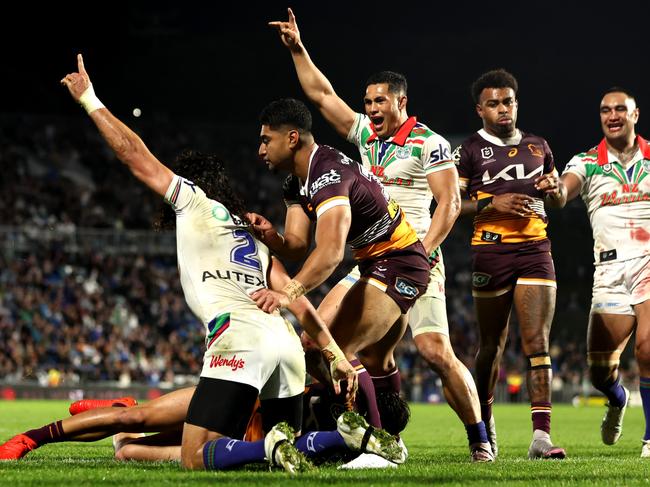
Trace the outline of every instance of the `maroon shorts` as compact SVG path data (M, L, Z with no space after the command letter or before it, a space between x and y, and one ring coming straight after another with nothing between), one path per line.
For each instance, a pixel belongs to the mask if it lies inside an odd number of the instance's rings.
M516 284L556 286L556 277L552 258L550 241L547 239L539 241L520 244L482 245L472 247L472 287L474 296L482 297L489 297L504 294L513 288Z
M419 241L405 248L390 252L375 258L365 259L359 262L359 268L361 280L369 283L383 290L397 303L403 313L407 312L413 305L418 297L424 294L428 285L430 273L430 265L423 245Z

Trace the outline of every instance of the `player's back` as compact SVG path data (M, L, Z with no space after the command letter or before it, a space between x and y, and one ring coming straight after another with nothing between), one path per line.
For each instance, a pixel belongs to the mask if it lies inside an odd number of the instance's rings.
M266 275L270 257L268 248L252 236L245 223L237 215L232 215L223 204L208 198L200 188L185 179L176 176L166 197L176 211L176 227L178 263L181 282L187 303L191 309L206 325L216 316L235 310L249 310L261 313L249 295L252 291L266 286Z

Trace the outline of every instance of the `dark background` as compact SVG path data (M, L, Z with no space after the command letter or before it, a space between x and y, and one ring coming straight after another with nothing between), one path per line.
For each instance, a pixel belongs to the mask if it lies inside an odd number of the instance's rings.
M469 93L470 83L483 71L500 66L510 70L520 81L520 127L548 138L561 170L572 155L596 144L601 137L597 109L602 90L617 84L633 90L642 109L646 97L647 19L650 9L646 2L611 2L607 4L575 2L339 2L294 1L292 5L305 43L318 67L329 77L340 96L359 111L367 75L384 68L403 72L409 80L409 111L446 137L463 136L480 127ZM14 14L3 13L2 111L68 114L79 113L57 81L76 67L75 52L82 52L99 98L127 123L135 106L142 108L142 118L162 114L180 125L187 120L255 124L260 109L270 100L285 96L302 97L288 52L265 22L286 17L286 2L181 2L58 2L45 5L25 3L14 6ZM353 152L315 115L315 129L319 139ZM639 130L642 134L645 120L642 112ZM251 134L251 144L256 142L256 133Z

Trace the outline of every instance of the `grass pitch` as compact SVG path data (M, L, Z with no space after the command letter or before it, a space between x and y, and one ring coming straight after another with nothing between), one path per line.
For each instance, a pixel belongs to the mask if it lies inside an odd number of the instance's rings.
M282 471L269 472L266 466L250 466L243 470L224 472L196 472L182 471L177 464L160 463L152 464L136 462L118 463L112 459L112 446L110 440L93 443L62 443L43 446L18 462L0 462L0 485L66 485L70 486L91 485L141 486L148 485L252 485L267 486L292 484L302 486L343 485L407 486L414 485L550 485L554 486L601 485L613 486L650 484L650 459L639 458L644 425L642 409L630 408L626 414L624 433L618 444L609 448L600 442L599 424L604 412L604 407L586 407L576 408L566 405L554 405L552 438L556 444L567 449L569 459L562 461L528 461L526 457L531 435L530 411L527 405L495 405L495 414L501 454L494 464L470 465L464 429L447 405L412 405L412 419L403 437L411 455L406 464L392 470L337 471L335 466L323 466L315 473L292 477ZM68 403L57 401L0 401L0 442L20 432L66 416Z

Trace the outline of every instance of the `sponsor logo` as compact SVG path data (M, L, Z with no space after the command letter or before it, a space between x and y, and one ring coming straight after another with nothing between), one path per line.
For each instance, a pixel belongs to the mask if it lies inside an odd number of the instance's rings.
M629 193L620 195L616 190L610 192L606 192L601 195L600 206L616 206L621 204L632 203L642 201L650 201L650 193L644 192L635 192L638 188L638 184L624 184L622 190L623 193Z
M323 174L313 181L310 187L310 197L312 197L320 190L325 187L335 184L339 184L341 181L341 176L336 170L332 169L328 172Z
M232 439L227 443L226 448L228 451L232 451L232 449L237 442L240 440Z
M510 164L491 177L488 170L483 173L482 180L484 185L495 183L499 178L507 181L529 179L542 175L543 171L543 166L539 166L529 173L525 173L525 168L523 164Z
M616 260L617 256L617 252L615 248L611 250L601 251L599 255L599 261L601 262L605 262L613 260Z
M387 271L387 268L382 266L377 266L377 270L380 272L383 272Z
M501 234L484 230L481 236L481 240L488 242L495 243L497 243L501 241Z
M430 154L431 161L429 162L434 163L443 160L449 160L451 157L450 150L448 146L439 143L438 148L433 150Z
M211 272L206 270L202 272L202 278L201 282L204 282L209 279L214 279L233 280L250 285L266 287L263 279L256 275L252 275L237 271L231 270L222 271L218 270Z
M532 143L527 145L528 148L533 156L538 157L543 157L543 151L540 147Z
M472 275L472 283L473 287L482 287L486 286L489 282L492 276L488 274L479 272L473 272Z
M209 368L227 367L234 371L244 368L245 362L243 359L239 358L235 355L228 359L223 357L220 354L212 357L211 356Z
M314 444L315 436L319 433L317 432L311 432L307 437L307 447L308 451L316 452L316 449Z
M419 294L419 291L415 285L411 282L403 278L398 277L395 282L395 289L402 295L410 299L416 298Z
M493 159L484 160L481 165L485 165L496 161L496 159L492 158Z
M483 158L484 159L488 159L493 157L493 148L491 147L484 147L482 148L481 149L481 155Z
M460 153L462 146L459 146L455 148L451 156L457 166L458 164L459 166L461 157Z
M222 205L220 204L216 204L212 209L211 213L213 218L214 218L221 221L226 221L230 218L230 214L226 208Z
M404 159L408 158L411 154L411 149L408 147L400 147L396 149L396 157L400 159Z
M516 148L512 148L507 154L509 158L511 158L515 157L518 153L518 149Z

